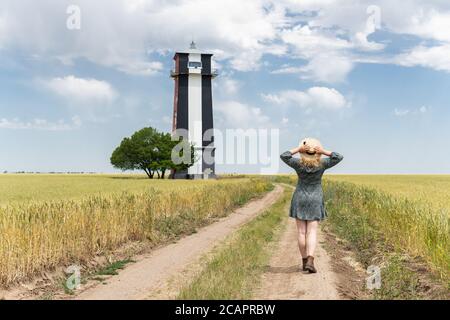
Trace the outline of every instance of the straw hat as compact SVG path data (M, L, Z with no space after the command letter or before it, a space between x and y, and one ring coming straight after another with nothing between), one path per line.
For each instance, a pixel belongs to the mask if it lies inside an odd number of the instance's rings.
M322 144L321 143L318 139L312 138L306 138L302 140L301 139L300 144L301 146L305 146L306 150L306 151L301 153L301 155L305 160L309 160L313 161L319 159L320 159L321 155L316 153L314 148L318 146L322 148Z

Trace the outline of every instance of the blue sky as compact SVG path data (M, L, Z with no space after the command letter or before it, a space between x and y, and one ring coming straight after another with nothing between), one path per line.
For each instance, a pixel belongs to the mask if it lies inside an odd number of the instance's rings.
M259 128L280 129L279 152L292 148L305 136L318 137L326 148L345 154L345 162L332 170L336 173L450 173L450 151L448 147L450 115L450 6L443 1L404 1L402 7L390 1L335 1L331 0L301 1L208 1L201 0L168 2L155 0L113 1L6 1L0 7L0 146L3 151L0 161L0 171L86 171L113 172L108 158L122 138L145 126L151 126L169 132L173 104L173 81L169 76L174 50L186 48L194 37L200 49L214 53L215 65L220 74L214 81L214 120L218 130ZM218 165L218 172L259 172L261 165L232 165ZM80 29L69 30L66 25L72 14L65 12L70 5L77 5L80 11ZM280 164L280 172L289 172L288 168Z

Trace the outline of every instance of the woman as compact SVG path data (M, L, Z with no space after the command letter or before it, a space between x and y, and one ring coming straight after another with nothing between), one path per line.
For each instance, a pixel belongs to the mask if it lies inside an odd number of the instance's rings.
M316 235L319 222L327 216L324 205L321 181L322 176L325 170L334 166L342 160L343 156L335 152L331 152L323 149L320 141L312 138L307 138L302 140L299 146L289 151L284 152L280 156L283 161L295 170L298 176L298 181L297 186L292 198L289 216L296 219L298 234L298 244L303 264L303 270L312 273L318 272L314 266L314 252L317 240ZM300 153L300 159L292 157L295 153ZM328 156L328 158L321 158L322 155Z

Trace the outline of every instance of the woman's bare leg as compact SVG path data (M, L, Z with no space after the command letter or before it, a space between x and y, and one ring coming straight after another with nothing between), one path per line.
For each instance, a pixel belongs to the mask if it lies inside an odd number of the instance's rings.
M317 237L317 230L319 222L317 221L307 221L306 224L306 252L307 256L314 256L314 252L316 247Z
M300 253L303 259L307 257L306 240L307 229L307 225L306 221L298 219L296 219L297 228L298 232L298 245Z

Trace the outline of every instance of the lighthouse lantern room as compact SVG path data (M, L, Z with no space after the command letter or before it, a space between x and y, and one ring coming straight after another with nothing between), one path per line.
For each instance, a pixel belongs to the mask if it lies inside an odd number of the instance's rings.
M178 129L185 129L187 132L187 138L194 146L196 153L196 162L186 170L182 171L172 172L172 177L176 179L191 179L214 178L215 174L214 154L215 150L214 146L214 138L212 132L213 128L212 91L212 79L217 76L217 72L211 68L211 62L212 54L207 53L203 53L197 49L195 43L192 42L189 50L185 51L176 52L174 57L175 67L171 72L171 76L175 82L173 117L173 125L172 129L173 133Z

